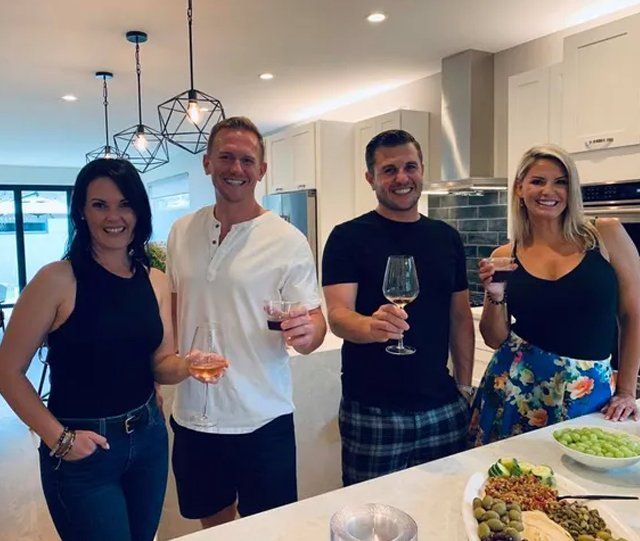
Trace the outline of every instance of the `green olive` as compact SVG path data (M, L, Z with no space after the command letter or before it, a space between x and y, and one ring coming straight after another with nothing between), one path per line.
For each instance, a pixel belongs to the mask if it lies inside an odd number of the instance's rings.
M478 537L481 539L490 536L491 532L490 528L486 522L483 522L478 525L478 531L477 529Z
M473 504L472 504L474 509L482 506L482 499L481 499L477 497L473 499Z
M485 509L489 510L493 504L494 502L492 497L488 495L486 495L482 500L482 504Z
M491 530L492 531L496 532L501 531L504 529L504 524L498 519L492 518L487 521L487 524Z
M512 528L506 528L503 533L508 535L511 537L512 541L521 541L522 537L518 531Z
M524 529L522 522L518 521L511 521L508 523L508 527L514 529L519 532L522 532Z

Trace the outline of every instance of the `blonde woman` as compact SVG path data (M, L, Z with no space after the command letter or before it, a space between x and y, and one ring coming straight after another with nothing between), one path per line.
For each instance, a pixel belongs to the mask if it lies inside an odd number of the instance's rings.
M563 149L552 145L536 146L525 153L518 167L511 196L512 243L496 248L492 257L515 257L507 282L493 282L495 268L487 259L480 262L479 274L486 291L480 329L486 343L497 350L488 366L474 403L470 435L476 446L599 410L610 420L638 419L635 390L640 358L640 260L635 246L617 219L599 219L593 222L584 218L580 185L575 163ZM619 370L615 383L609 356L614 346L616 327L619 327Z

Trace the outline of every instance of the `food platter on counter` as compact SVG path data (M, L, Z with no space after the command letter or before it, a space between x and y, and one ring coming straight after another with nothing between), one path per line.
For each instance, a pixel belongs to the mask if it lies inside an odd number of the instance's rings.
M640 541L640 537L620 520L605 501L558 500L558 495L584 495L588 492L573 481L554 473L550 466L536 465L512 458L502 458L483 472L474 473L469 479L463 493L462 508L463 521L468 540L474 541Z

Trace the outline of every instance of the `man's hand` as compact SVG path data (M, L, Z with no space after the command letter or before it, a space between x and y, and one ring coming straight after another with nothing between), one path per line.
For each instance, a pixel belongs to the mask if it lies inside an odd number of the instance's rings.
M406 320L408 316L406 311L392 304L383 304L372 314L370 322L370 333L372 342L386 342L391 339L399 340L402 336L404 332L410 328Z
M282 321L281 327L286 345L293 347L297 350L305 350L311 346L314 336L314 328L313 323L308 311L305 307L298 307L290 309L288 318Z

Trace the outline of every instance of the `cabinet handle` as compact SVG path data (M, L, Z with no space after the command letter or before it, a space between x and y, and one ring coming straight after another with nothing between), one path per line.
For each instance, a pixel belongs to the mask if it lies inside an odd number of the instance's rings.
M585 141L585 146L589 149L593 147L594 145L607 146L614 142L614 138L612 137L599 137L601 138L596 138Z
M273 190L276 192L280 192L283 191L283 187L277 187Z
M306 187L306 184L300 184L296 187L299 189L302 189Z

